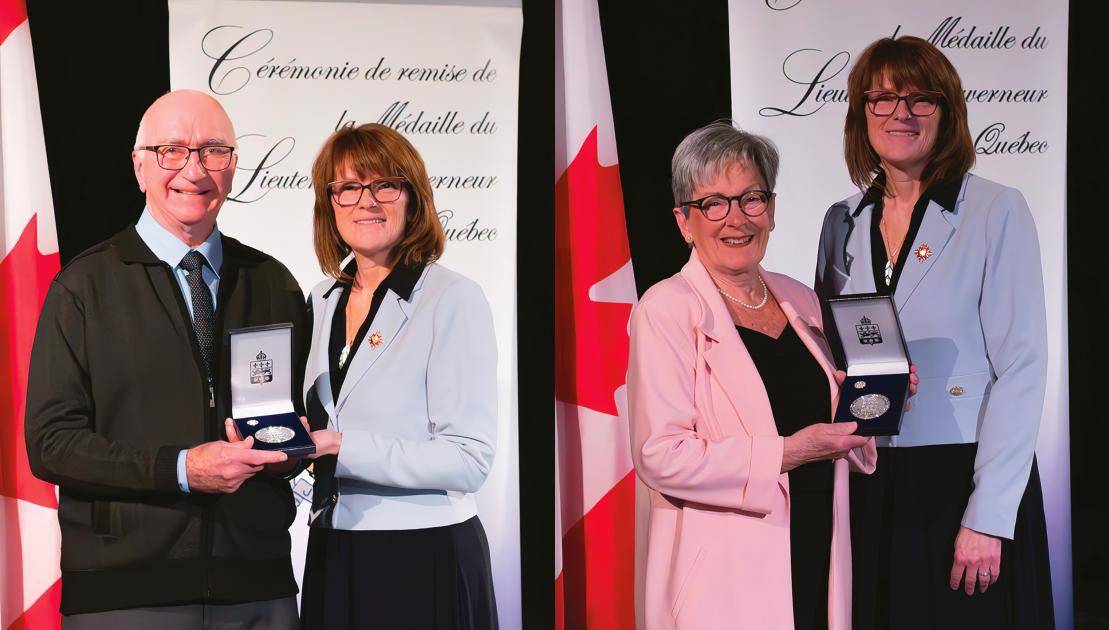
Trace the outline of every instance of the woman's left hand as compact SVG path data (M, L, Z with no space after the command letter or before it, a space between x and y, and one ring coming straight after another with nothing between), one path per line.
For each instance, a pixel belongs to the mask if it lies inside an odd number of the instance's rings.
M329 455L338 455L342 439L342 433L328 429L324 429L316 431L312 431L308 423L306 418L302 416L301 419L302 424L309 433L316 447L315 453L304 456L310 459L315 459L322 456Z
M950 588L957 591L961 582L967 595L973 595L976 589L985 592L989 586L997 581L1000 573L1001 549L1001 539L990 535L980 533L961 525L955 541L954 558L950 578Z
M917 392L919 382L919 378L916 374L917 370L915 364L910 364L909 391L905 406L905 411L909 411L911 408L911 399Z

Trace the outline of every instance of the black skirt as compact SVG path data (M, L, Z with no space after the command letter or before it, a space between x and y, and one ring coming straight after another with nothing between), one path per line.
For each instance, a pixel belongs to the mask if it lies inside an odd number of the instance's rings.
M310 528L301 605L301 630L357 630L365 628L405 628L435 630L495 630L498 626L487 537L477 516L459 524L425 529L356 531Z
M876 472L872 475L851 475L851 507L853 574L853 626L855 630L897 629L1044 630L1054 629L1054 621L1046 527L1040 482L1035 461L1018 511L1013 541L1003 539L999 580L985 591L970 596L949 586L955 538L973 486L973 465L977 447L976 443L913 447L879 448Z

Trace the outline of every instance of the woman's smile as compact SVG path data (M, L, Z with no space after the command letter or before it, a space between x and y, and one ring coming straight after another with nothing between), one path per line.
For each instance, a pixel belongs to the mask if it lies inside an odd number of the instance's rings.
M732 247L744 247L750 244L753 239L753 235L738 235L736 236L724 236L719 239L725 246Z

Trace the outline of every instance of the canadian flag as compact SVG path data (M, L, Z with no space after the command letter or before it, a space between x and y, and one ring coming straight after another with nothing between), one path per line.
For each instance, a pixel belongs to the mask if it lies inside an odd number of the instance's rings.
M24 439L24 414L28 367L37 320L49 285L59 268L58 248L29 27L24 0L0 0L0 628L46 630L60 628L60 536L57 519L57 495L55 487L37 479L30 473Z
M556 4L556 160L555 230L556 558L556 629L635 629L635 480L630 451L627 410L626 377L629 346L628 325L631 309L637 300L627 235L597 0L559 0Z

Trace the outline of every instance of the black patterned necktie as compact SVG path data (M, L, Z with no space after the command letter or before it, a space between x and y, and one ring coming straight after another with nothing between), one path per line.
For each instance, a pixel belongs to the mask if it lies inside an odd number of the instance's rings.
M187 271L187 280L190 290L193 315L193 327L209 379L212 377L212 370L214 347L214 313L213 300L209 289L203 279L202 269L206 262L204 255L195 250L190 250L180 263L180 267Z

